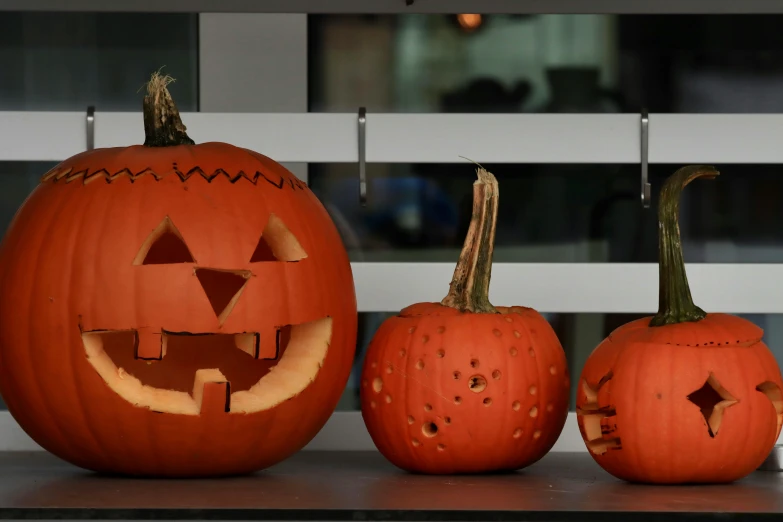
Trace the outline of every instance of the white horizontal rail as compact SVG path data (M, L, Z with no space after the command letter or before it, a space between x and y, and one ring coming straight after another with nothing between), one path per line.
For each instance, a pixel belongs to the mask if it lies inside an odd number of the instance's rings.
M451 163L464 161L458 156L465 156L479 162L513 163L627 164L640 162L640 117L635 114L369 114L367 118L366 157L370 163ZM182 118L195 142L222 141L261 152L281 162L336 163L358 161L356 115L343 113L269 114L239 113L185 113ZM783 163L783 147L779 144L783 131L783 114L651 114L650 118L649 161L653 163ZM85 112L0 112L0 136L4 145L0 150L0 161L59 161L83 151L86 146ZM95 112L95 147L126 146L143 142L142 113Z
M658 303L658 264L638 263L496 263L493 268L489 299L496 305L520 305L532 307L541 312L564 313L655 313ZM694 302L709 312L776 314L783 313L783 264L757 264L743 263L729 264L696 263L686 265ZM454 263L352 263L359 310L363 312L381 311L393 312L415 302L440 301L448 291L454 268Z
M404 0L161 0L45 0L3 0L0 4L0 10L124 12L256 12L307 13L456 13L463 12L537 14L575 13L662 14L682 13L686 14L709 13L723 14L736 13L783 13L783 4L778 0L415 0L409 4Z

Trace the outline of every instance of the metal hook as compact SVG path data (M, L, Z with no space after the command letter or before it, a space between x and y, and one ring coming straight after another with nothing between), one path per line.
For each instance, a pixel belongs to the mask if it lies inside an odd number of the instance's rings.
M361 206L366 206L367 202L366 158L366 107L360 107L358 113L358 153L360 193L360 202Z
M94 118L95 106L88 106L86 114L86 150L93 150L95 146L95 129Z
M648 180L648 166L649 144L649 116L647 110L643 109L641 112L641 130L640 134L641 144L641 200L643 208L649 208L651 203L651 186Z

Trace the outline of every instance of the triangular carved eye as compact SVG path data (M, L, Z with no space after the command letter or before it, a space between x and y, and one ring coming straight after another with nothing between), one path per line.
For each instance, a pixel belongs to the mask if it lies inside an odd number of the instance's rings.
M279 261L294 262L306 258L307 254L302 247L297 239L280 218L273 214L271 214L254 251L249 262L260 262Z
M169 217L167 215L145 240L133 261L133 265L167 264L180 263L190 263L195 262L193 255L190 252L182 236Z

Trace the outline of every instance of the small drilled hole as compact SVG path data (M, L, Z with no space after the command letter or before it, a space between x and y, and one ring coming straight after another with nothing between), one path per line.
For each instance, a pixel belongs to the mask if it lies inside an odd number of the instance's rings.
M417 327L411 327L412 328L409 328L408 332L410 333L408 334L413 334L415 332L416 328Z
M426 344L429 340L429 336L427 335L423 335L422 338L422 342Z
M387 366L386 369L386 373L388 374L392 374L393 372L393 367L391 366Z
M453 375L454 380L459 380L461 377L461 372L457 371L455 371L454 370Z
M412 441L411 440L413 446L416 447L420 446L420 444L421 444L419 440L415 438L413 438Z
M478 360L476 359L472 359L470 362L470 366L473 368L478 368L480 364Z
M406 353L407 353L405 349L401 349L399 352L400 357L405 357Z
M516 338L520 338L521 336L520 332L516 330L514 330L513 333Z
M431 438L437 434L438 430L438 426L432 422L428 422L430 423L425 423L422 427L422 432L426 437Z
M501 372L498 370L494 370L492 373L492 375L493 379L498 380L500 380L501 376Z
M538 413L538 409L537 406L533 406L529 411L529 415L534 418L537 417Z
M541 434L541 432L540 430L536 430L533 434L533 438L536 439L540 438Z
M483 400L483 404L486 406L490 406L492 403L492 399L488 397Z
M511 317L507 316L505 317L505 321L509 323L513 322L513 319Z
M531 347L528 352L531 357L535 357L536 355L535 350Z
M502 332L498 329L496 328L497 329L493 329L493 333L496 337L500 337L502 336Z
M444 423L448 425L449 424L451 424L451 417L448 417L448 416L444 418Z
M512 404L512 409L515 411L519 411L521 407L521 403L518 401L514 401Z
M387 404L392 402L392 398L390 394L386 394L385 396L385 400Z
M479 393L485 390L487 386L487 381L483 376L479 375L475 375L469 378L469 389L475 393Z
M415 368L416 366L416 369L421 370L424 368L424 361L420 359L416 362Z
M424 408L425 411L431 411L432 409L432 408L431 404L427 403L425 403Z
M509 350L509 353L512 357L517 355L518 353L518 352L517 348L513 347L512 346Z
M531 385L529 388L529 393L532 395L536 395L537 393L537 388L535 385Z
M445 451L446 447L443 443L437 445L437 450L440 451Z
M407 418L409 424L413 424L415 421L414 417L410 415Z
M519 438L521 437L523 432L521 428L516 428L513 433L513 437L515 438Z
M454 403L457 404L461 404L462 400L463 399L459 396L455 396L454 399Z
M547 403L546 409L548 412L552 412L553 410L553 404L549 403L548 405Z
M373 400L371 401L370 402L370 407L374 409L377 405L375 401Z
M445 352L443 349L439 349L438 351L437 349L436 355L438 358L442 358L445 356Z
M551 365L549 369L550 373L550 374L555 375L556 373L556 367L553 365Z
M437 330L438 333L441 334L445 332L445 327L443 326L439 326Z

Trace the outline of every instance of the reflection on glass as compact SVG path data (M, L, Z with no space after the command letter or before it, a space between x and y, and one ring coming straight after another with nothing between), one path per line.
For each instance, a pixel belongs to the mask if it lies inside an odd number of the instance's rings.
M322 15L310 16L310 111L354 111L364 105L371 112L567 113L653 112L783 112L783 35L774 29L783 21L783 16L659 15L482 15L480 25L467 31L455 15L408 14L376 16ZM500 180L501 196L496 258L500 262L655 262L657 248L655 211L639 207L639 165L486 165ZM357 261L450 261L456 259L469 216L470 163L446 165L370 165L368 169L370 201L367 208L359 207L356 171L354 165L310 165L310 183L339 222L352 258ZM776 166L717 165L723 174L717 181L699 184L683 201L681 222L687 262L783 262L783 242L780 168ZM652 167L653 203L661 180L678 166L666 165Z
M73 111L86 111L87 106L94 105L97 111L141 111L141 95L138 91L152 72L162 67L179 81L169 87L182 112L197 110L198 88L198 14L4 12L0 19L0 110Z
M637 112L644 106L651 112L782 112L783 100L778 94L783 84L783 36L777 29L783 21L782 15L749 15L728 17L719 15L482 15L479 26L467 27L454 15L405 14L376 16L310 15L310 103L312 111L350 111L364 105L372 112Z
M663 180L677 168L672 165L652 165L650 175L653 191L652 207L644 210L639 203L639 165L484 165L497 176L501 191L495 254L496 262L657 262L657 193ZM467 163L444 165L368 165L368 205L362 208L358 199L358 178L353 165L310 165L310 186L333 214L353 261L384 261L455 262L470 219L472 182L475 178L474 166ZM701 181L683 195L680 219L686 262L783 263L783 230L777 224L783 220L783 180L778 166L756 165L717 165L722 174L714 181Z

